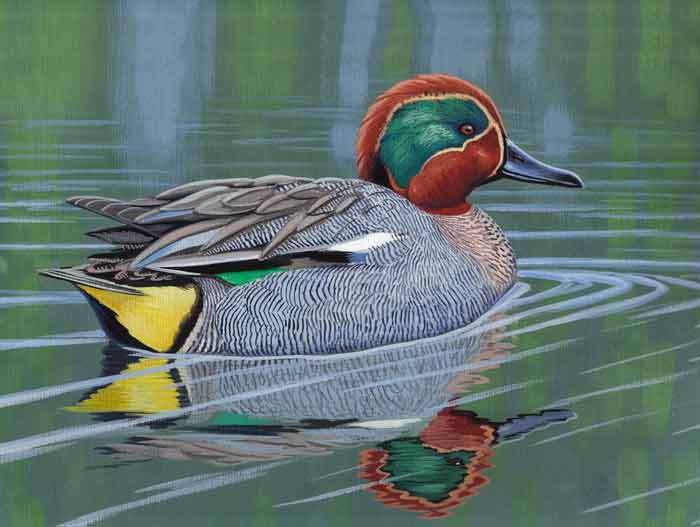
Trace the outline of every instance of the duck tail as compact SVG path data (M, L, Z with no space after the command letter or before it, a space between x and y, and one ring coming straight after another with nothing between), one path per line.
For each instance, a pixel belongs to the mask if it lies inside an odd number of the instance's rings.
M72 267L70 268L64 268L44 269L38 271L41 275L66 281L77 286L88 286L99 290L132 295L136 295L140 296L145 294L137 288L131 287L113 282L109 280L96 277L88 274L80 267Z
M84 294L96 314L103 329L111 339L130 346L143 347L154 351L163 352L177 350L186 338L198 316L201 306L201 298L195 284L179 285L129 286L90 275L81 267L41 270L40 274L70 282Z

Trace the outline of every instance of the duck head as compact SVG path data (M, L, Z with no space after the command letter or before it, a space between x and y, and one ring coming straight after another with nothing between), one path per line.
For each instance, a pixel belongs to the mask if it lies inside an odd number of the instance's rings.
M476 187L505 177L525 182L576 188L584 186L582 180L572 172L550 166L535 159L508 138L498 109L486 93L467 81L447 75L420 75L415 78L398 83L377 98L365 117L358 133L357 158L359 177L389 187L422 209L434 214L462 214L471 208L466 198Z

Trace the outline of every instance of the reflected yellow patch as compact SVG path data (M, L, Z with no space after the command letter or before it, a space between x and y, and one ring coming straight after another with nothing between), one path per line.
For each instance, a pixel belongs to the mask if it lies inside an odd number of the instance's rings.
M162 371L122 380L116 381L94 392L87 398L72 406L66 407L67 411L86 413L99 413L120 412L132 414L151 414L174 410L180 408L177 389L174 380L167 371ZM169 361L165 359L154 358L144 358L131 364L120 373L125 374L133 373L151 368L167 365Z
M162 352L170 350L173 346L178 335L181 326L190 313L196 301L196 291L194 287L161 286L157 287L136 287L144 294L140 296L109 291L79 284L78 287L89 295L97 302L115 313L118 322L127 330L130 335L153 350Z

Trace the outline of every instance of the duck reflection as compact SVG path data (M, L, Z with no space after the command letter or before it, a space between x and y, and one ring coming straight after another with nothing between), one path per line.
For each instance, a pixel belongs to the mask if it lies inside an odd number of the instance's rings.
M366 450L360 455L361 477L378 484L368 487L381 502L388 506L421 513L425 518L439 518L447 515L451 509L463 503L466 498L474 495L491 480L481 472L493 465L489 461L494 455L493 447L504 441L516 439L536 429L571 419L574 414L568 410L547 410L536 414L520 415L502 422L495 422L471 412L448 407L440 411L416 437L403 437L383 442L373 449Z
M279 359L268 361L242 361L227 357L178 359L132 355L112 344L104 350L103 375L118 377L114 382L89 392L68 410L89 413L102 420L152 414L154 421L124 441L104 445L97 450L111 457L110 465L145 462L156 459L199 461L210 465L225 466L326 455L343 448L361 448L358 465L359 477L367 482L365 487L387 506L417 512L428 518L443 516L490 482L482 472L493 465L494 446L553 423L566 421L574 415L567 410L551 410L496 422L459 407L460 397L489 381L486 372L508 356L511 346L497 330L478 334L464 330L432 339L391 346L330 360ZM182 416L159 421L157 415L183 409Z

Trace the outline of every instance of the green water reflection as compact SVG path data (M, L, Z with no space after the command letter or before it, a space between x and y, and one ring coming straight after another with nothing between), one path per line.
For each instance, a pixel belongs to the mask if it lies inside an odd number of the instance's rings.
M697 1L645 0L559 2L548 0L476 2L368 1L165 2L161 1L1 1L0 14L0 349L6 365L0 371L1 394L97 377L103 372L102 342L63 347L31 338L97 330L91 311L67 286L36 277L34 269L73 264L91 252L82 233L104 223L60 204L65 196L79 193L130 196L148 194L176 182L206 178L286 173L292 175L353 177L354 134L368 102L392 83L420 72L447 72L470 79L488 90L502 110L510 136L540 157L580 172L589 187L580 193L560 193L499 182L474 197L511 235L519 258L593 258L608 262L637 260L690 263L672 268L597 266L583 261L576 269L607 276L617 272L671 277L667 292L650 306L506 336L510 354L569 339L577 339L556 351L535 355L482 372L480 382L456 383L455 398L533 380L526 388L458 406L496 424L522 414L535 414L556 401L578 418L499 446L486 473L490 482L439 521L448 525L686 525L699 518L698 485L691 484L597 512L580 514L591 507L699 477L698 432L672 434L699 422L696 365L698 343L587 373L591 369L692 342L700 336L698 306L633 320L634 316L697 300L697 286L700 256L700 5ZM104 521L104 525L366 525L417 524L428 521L402 507L386 507L371 489L307 504L278 508L273 505L360 484L359 469L318 481L319 476L357 466L362 452L398 447L394 437L292 459L259 479L129 511ZM105 445L125 445L132 436L156 433L148 426L90 438L50 453L0 464L0 525L47 526L143 497L136 489L214 469L196 456L113 464ZM7 442L65 427L92 424L106 412L69 412L85 395L79 391L0 410L0 441ZM539 445L547 437L630 415L651 414ZM536 292L556 284L541 279L523 278ZM430 422L429 418L403 436L415 439ZM648 291L639 282L623 298ZM517 331L527 325L516 322L504 331ZM577 402L567 398L601 391ZM546 322L551 313L527 322ZM655 381L636 389L632 383Z

